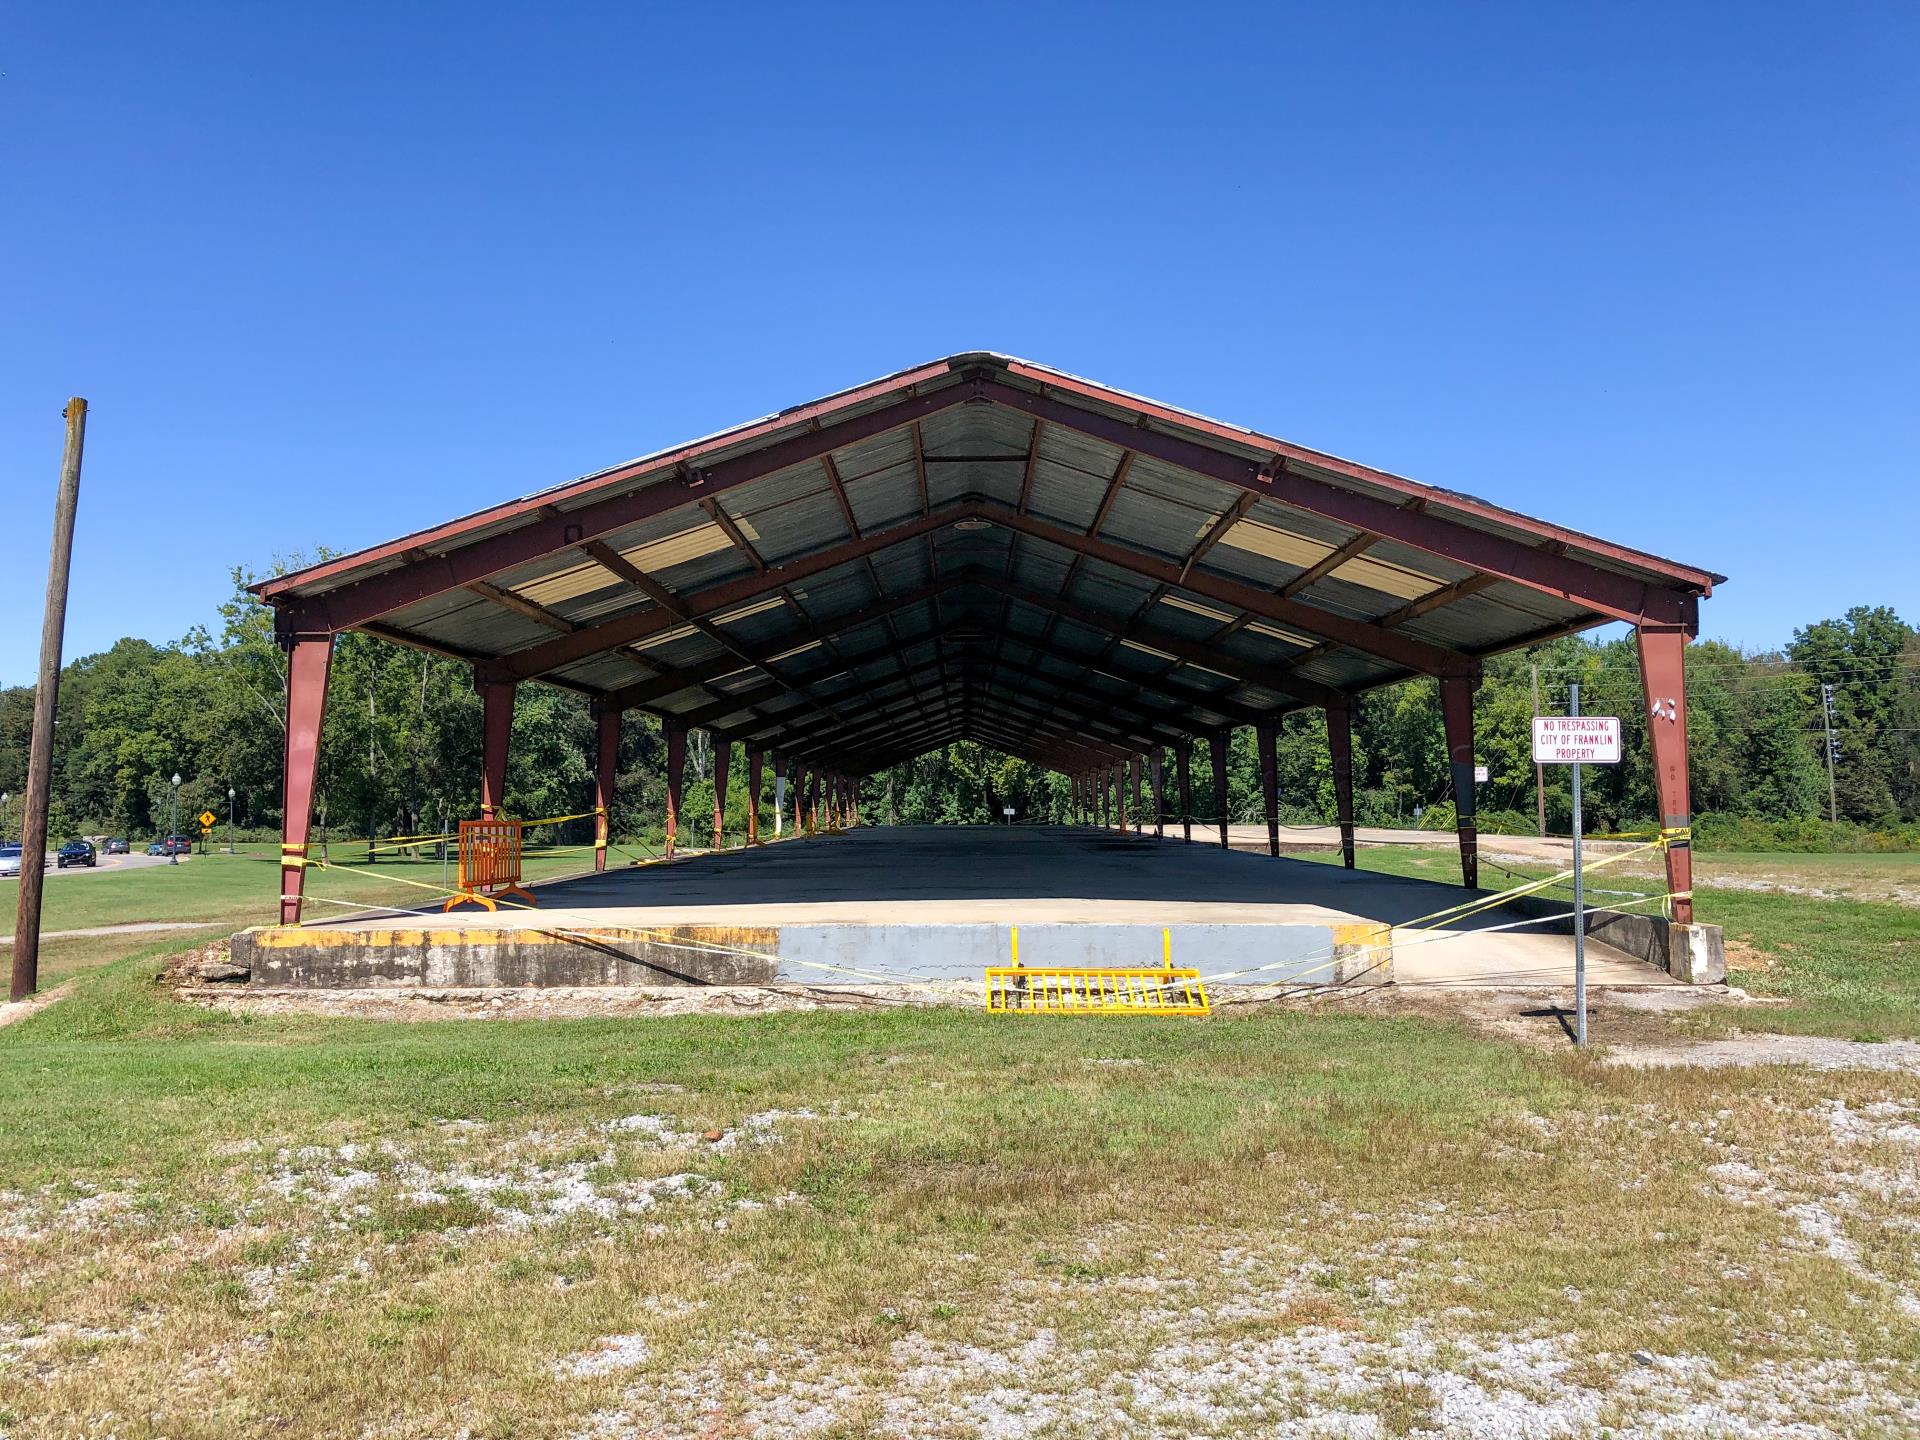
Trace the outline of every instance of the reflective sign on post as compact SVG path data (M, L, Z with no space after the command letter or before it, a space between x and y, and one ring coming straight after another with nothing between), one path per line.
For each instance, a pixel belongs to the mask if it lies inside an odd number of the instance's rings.
M1621 758L1621 726L1617 716L1535 716L1533 723L1533 757L1537 764L1617 764Z
M1621 729L1618 717L1584 716L1579 713L1579 684L1569 685L1569 714L1565 716L1536 716L1533 723L1533 753L1536 763L1571 765L1573 875L1573 930L1575 951L1576 1043L1584 1049L1588 1038L1585 968L1585 906L1583 872L1583 828L1581 768L1584 764L1618 764L1621 757Z

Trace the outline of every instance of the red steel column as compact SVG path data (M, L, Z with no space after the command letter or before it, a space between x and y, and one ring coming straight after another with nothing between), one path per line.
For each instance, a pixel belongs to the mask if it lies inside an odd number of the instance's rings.
M1351 706L1328 706L1325 711L1336 798L1336 806L1344 868L1355 869L1356 859L1353 814L1353 782L1351 756Z
M1143 756L1137 754L1132 757L1130 766L1131 776L1131 797L1134 816L1136 837L1144 832L1146 813L1144 799L1144 781L1145 761Z
M1126 790L1127 782L1127 765L1123 760L1116 768L1114 775L1116 798L1117 826L1119 834L1124 837L1128 832L1128 806Z
M514 706L517 687L514 681L477 681L477 687L483 698L483 762L480 806L482 818L494 818L503 807Z
M1475 817L1476 783L1474 777L1473 691L1478 682L1471 677L1443 676L1440 681L1443 714L1456 809L1456 823L1464 886L1477 889L1477 826Z
M1678 925L1692 924L1690 823L1691 819L1688 766L1687 703L1685 687L1685 653L1690 636L1683 628L1642 626L1637 629L1660 825L1663 830L1684 833L1669 836L1665 854L1671 919Z
M1260 767L1263 807L1268 830L1270 856L1277 858L1279 851L1279 837L1276 752L1277 732L1275 723L1271 721L1257 722L1256 730Z
M1165 797L1164 749L1157 745L1149 761L1149 767L1154 799L1154 829L1156 839L1164 839Z
M790 768L788 758L785 753L776 751L773 755L773 767L776 782L774 796L775 834L777 839L783 834L785 823L785 806L787 786L780 783L788 778Z
M713 849L719 850L724 848L724 825L731 750L731 741L710 732L713 756L713 781L714 789L713 812Z
M747 751L749 778L749 806L747 814L747 845L760 845L758 822L764 776L764 751L758 747L749 747Z
M323 721L333 639L332 635L294 636L289 648L287 718L284 757L284 791L280 923L286 926L300 923L305 867L321 729Z
M1192 820L1190 767L1192 743L1190 738L1183 738L1175 747L1178 798L1183 830L1183 840L1190 844L1192 840Z
M794 831L797 835L804 836L806 807L805 792L806 767L803 758L789 755L787 763L788 771L788 786L793 806Z
M1214 801L1219 829L1220 845L1223 850L1229 848L1229 798L1228 765L1230 734L1223 730L1209 734L1209 749L1213 773Z
M594 709L597 724L595 816L595 872L605 872L610 834L611 807L614 801L621 726L621 710L608 702L596 702Z
M686 745L686 727L682 723L670 720L664 723L667 746L667 774L664 852L670 857L676 853L677 831L681 801Z

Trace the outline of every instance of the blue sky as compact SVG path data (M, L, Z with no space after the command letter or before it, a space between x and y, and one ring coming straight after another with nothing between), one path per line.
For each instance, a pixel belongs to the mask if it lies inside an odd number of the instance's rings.
M631 6L13 6L0 28L0 684L31 679L64 397L93 404L66 654L85 655L128 633L165 641L211 619L232 568L315 547L354 548L937 355L975 347L1013 352L1730 574L1703 614L1705 633L1757 648L1856 603L1888 603L1918 621L1920 246L1920 11L1909 5Z

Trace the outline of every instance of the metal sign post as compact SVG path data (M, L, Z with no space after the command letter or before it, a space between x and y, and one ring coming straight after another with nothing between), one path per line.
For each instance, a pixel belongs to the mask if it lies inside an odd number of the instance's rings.
M1567 764L1571 766L1573 862L1573 926L1575 953L1576 1044L1584 1049L1588 1042L1588 1019L1586 993L1583 840L1582 769L1585 763L1618 764L1621 757L1621 732L1618 717L1583 717L1580 713L1579 683L1569 686L1569 714L1565 717L1535 717L1533 732L1533 748L1535 764Z
M1571 767L1571 789L1573 844L1573 871L1576 1014L1576 1044L1582 1049L1588 1044L1588 1018L1586 992L1583 849L1582 766L1576 762ZM1570 684L1569 715L1575 719L1580 716L1579 683Z

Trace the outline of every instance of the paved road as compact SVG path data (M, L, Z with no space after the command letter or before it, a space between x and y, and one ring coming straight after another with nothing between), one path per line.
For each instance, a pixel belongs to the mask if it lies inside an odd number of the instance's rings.
M228 928L218 922L141 922L57 931L43 931L41 937L43 941L124 934L219 928ZM0 947L11 946L15 938L9 934L0 936Z
M46 872L47 877L118 873L168 864L167 857L147 855L143 853L110 856L100 855L96 867L76 866L63 869L58 867L54 855L50 851L46 861ZM189 863L196 857L183 855L180 863Z

